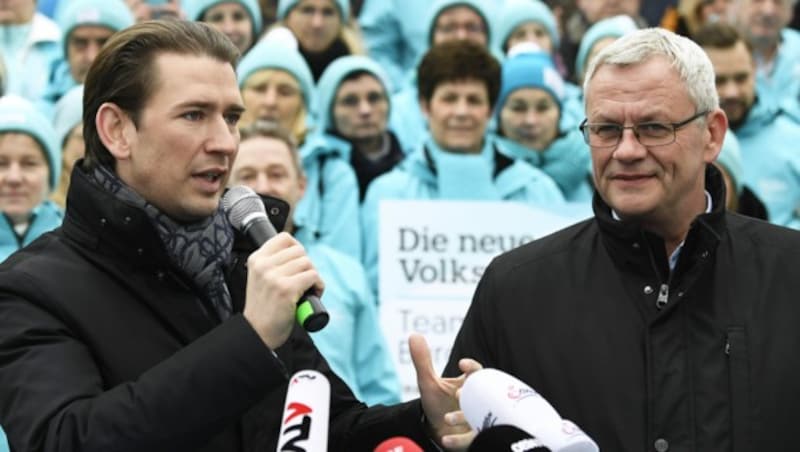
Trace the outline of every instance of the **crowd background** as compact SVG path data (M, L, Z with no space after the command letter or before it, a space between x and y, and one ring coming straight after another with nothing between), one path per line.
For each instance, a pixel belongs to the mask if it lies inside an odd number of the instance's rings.
M398 402L399 390L377 322L377 246L378 202L388 199L496 200L528 203L545 208L567 203L590 203L593 195L589 148L579 127L584 117L581 79L592 56L615 39L637 28L661 26L696 40L708 53L715 68L721 105L730 119L730 130L717 163L727 180L729 209L788 227L800 229L800 44L798 2L789 0L356 0L19 0L0 4L0 250L0 260L60 224L72 167L83 155L82 83L101 46L114 33L142 20L201 20L223 31L242 53L236 72L246 110L239 125L244 129L267 124L285 131L287 147L296 151L297 172L259 160L235 172L233 179L266 194L285 194L273 184L289 177L301 190L290 193L293 209L290 231L314 253L329 288L326 301L334 319L348 326L314 336L321 350L359 398L369 404ZM5 442L0 429L0 451Z

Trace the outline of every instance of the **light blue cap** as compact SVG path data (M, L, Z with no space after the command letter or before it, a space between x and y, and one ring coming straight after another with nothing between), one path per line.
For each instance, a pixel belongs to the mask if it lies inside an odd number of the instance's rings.
M318 117L317 127L320 131L324 132L334 125L332 108L338 90L343 79L354 72L365 71L375 76L382 85L388 100L392 89L389 78L378 63L367 56L353 55L341 57L333 61L324 71L317 85Z
M243 88L248 78L255 72L266 69L276 69L285 71L292 75L298 82L301 88L307 113L313 112L315 91L312 73L305 60L297 49L281 41L269 39L268 35L266 38L261 40L244 55L237 67L237 76L240 89Z
M576 72L574 73L582 75L587 67L588 63L586 60L594 44L601 39L608 37L619 38L630 32L637 30L638 26L630 16L624 15L619 15L599 21L589 28L581 40L575 64Z
M441 13L448 9L459 6L464 6L473 10L481 16L486 26L487 42L491 43L493 27L493 20L486 8L479 0L438 0L430 6L427 22L428 26L427 44L432 46L435 25L436 21Z
M20 97L12 95L8 95L0 98L0 133L16 132L28 135L35 139L41 146L50 169L50 190L54 189L58 183L61 169L61 152L56 142L56 134L49 120L30 102Z
M286 18L292 8L293 9L301 0L279 0L276 13L278 20L282 20ZM334 3L338 10L343 23L345 23L349 20L350 12L349 0L335 0ZM379 1L387 1L385 0L376 0Z
M743 187L742 179L743 173L740 146L738 140L732 131L728 130L726 133L721 150L717 157L716 162L722 166L734 184L737 194L741 194Z
M189 20L197 21L201 20L206 10L219 4L230 3L238 4L244 7L250 16L253 30L253 41L257 41L260 35L262 28L262 16L260 6L256 0L182 0L181 7Z
M62 149L67 137L74 128L82 122L83 103L82 105L83 98L84 86L81 84L72 88L58 100L54 108L54 116L53 123L55 130L57 143Z
M69 36L76 27L83 26L98 26L105 27L115 32L119 31L133 25L135 21L131 12L125 3L121 0L70 0L66 7L60 8L56 20L62 33L62 39L64 47L64 55L67 55L66 48Z
M524 50L525 44L513 47L508 58L503 62L501 70L501 86L495 110L495 117L499 122L499 115L509 95L516 90L523 88L537 88L549 93L561 110L563 102L565 90L564 82L555 67L551 55L542 51L530 51ZM522 50L518 50L521 46Z
M560 39L555 18L552 12L548 6L539 0L509 0L503 7L500 15L496 23L496 29L494 47L502 53L506 42L518 26L531 22L535 22L541 24L547 31L553 43L553 48L557 49L559 46Z

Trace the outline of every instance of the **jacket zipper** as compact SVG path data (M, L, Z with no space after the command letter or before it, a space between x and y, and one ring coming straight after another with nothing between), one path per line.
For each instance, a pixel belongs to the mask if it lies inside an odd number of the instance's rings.
M657 309L662 309L666 306L668 302L669 292L669 285L664 283L663 282L660 286L658 297L656 303Z
M666 283L662 282L660 284L659 290L656 302L656 306L659 311L668 305L669 297L669 290L672 277L672 272L670 269L667 281ZM654 272L660 279L661 277L659 270L654 258L652 249L648 245L648 255ZM644 243L648 243L642 234L641 241Z

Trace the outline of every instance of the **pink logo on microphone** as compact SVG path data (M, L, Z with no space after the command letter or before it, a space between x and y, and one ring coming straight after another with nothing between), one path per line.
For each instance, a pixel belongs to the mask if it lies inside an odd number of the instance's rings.
M525 398L537 395L536 391L529 387L518 387L513 384L508 386L507 395L508 398L513 401L519 401Z

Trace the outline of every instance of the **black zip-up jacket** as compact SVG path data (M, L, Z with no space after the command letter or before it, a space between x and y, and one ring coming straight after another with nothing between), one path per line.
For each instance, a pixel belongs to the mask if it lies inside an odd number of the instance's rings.
M797 451L796 418L800 400L800 240L798 232L724 211L724 187L719 171L710 165L706 172L706 189L713 197L713 211L695 218L674 271L670 272L663 240L636 225L613 220L608 206L596 193L594 201L595 217L495 258L484 275L456 340L445 374L454 374L458 358L469 357L517 376L543 395L563 417L576 423L595 439L603 451Z
M236 314L224 322L204 314L203 296L173 268L148 217L142 210L125 204L91 183L77 164L72 176L64 225L8 259L0 268L0 420L14 451L275 451L289 376L300 369L315 369L326 375L331 385L330 451L371 451L381 441L396 435L410 436L421 444L425 441L419 401L391 407L365 407L330 369L304 330L296 327L287 343L272 354L241 314L246 277L244 266L250 246L235 245L235 264L227 279Z

